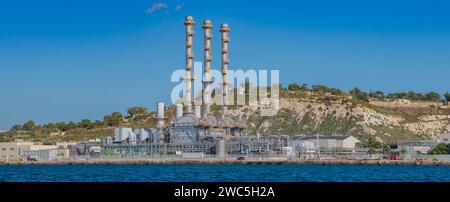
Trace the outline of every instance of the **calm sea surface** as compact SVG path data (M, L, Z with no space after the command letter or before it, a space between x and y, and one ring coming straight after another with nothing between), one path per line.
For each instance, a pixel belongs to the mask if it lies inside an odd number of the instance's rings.
M224 181L229 182L450 182L450 167L444 166L398 166L376 165L28 165L26 166L0 166L0 181L23 182L114 182L218 182Z

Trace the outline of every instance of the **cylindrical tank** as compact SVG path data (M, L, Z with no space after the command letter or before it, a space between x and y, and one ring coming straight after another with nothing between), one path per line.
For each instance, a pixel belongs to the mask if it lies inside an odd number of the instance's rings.
M194 111L195 111L195 115L197 118L201 118L201 106L195 106Z
M164 113L165 107L163 102L158 102L157 105L157 115L158 119L164 119L165 115L164 117Z
M217 140L217 149L216 154L218 158L225 158L226 156L227 151L226 153L226 151L225 140L221 139L219 140Z
M176 118L179 118L183 116L183 105L181 104L176 104Z

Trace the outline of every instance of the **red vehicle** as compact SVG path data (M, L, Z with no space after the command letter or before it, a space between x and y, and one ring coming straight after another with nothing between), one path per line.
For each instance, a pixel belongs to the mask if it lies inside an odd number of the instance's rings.
M390 156L390 160L401 160L401 159L400 155L398 155L394 154Z
M245 157L238 157L237 160L245 160Z

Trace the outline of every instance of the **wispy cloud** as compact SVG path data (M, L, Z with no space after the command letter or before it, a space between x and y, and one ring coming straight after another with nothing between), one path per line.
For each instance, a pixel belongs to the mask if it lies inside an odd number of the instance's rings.
M165 3L154 3L151 7L147 8L146 13L148 15L153 13L159 10L164 9L168 9L168 5Z
M175 9L176 11L180 11L184 6L184 4L178 4L180 5L176 5Z

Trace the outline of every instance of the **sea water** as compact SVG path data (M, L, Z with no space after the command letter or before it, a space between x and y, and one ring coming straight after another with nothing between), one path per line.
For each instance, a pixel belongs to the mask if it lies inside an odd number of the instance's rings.
M168 165L159 164L157 165L14 165L0 166L0 181L15 182L450 182L450 166L373 165L265 165L223 164L219 165L211 164L187 165L176 165L172 164Z

